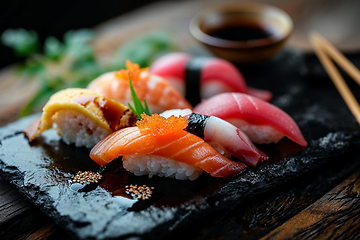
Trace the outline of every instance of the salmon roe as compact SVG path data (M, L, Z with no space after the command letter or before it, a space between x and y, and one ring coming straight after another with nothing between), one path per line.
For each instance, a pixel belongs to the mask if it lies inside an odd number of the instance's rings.
M156 114L151 115L153 116L149 116L144 113L141 115L142 119L136 123L141 132L146 131L146 132L151 131L155 135L165 135L172 134L176 132L182 131L187 127L188 121L186 118L182 117L178 117L172 116L168 118L165 118Z
M120 79L129 81L129 73L130 75L131 81L136 81L140 79L140 77L139 77L141 73L148 70L148 68L140 68L139 64L132 63L130 60L126 60L126 68L128 69L122 69L118 71L115 72L115 76Z

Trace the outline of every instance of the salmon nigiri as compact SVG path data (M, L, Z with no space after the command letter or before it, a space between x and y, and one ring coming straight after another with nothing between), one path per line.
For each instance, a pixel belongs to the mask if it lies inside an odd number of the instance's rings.
M102 75L92 81L87 88L98 93L115 100L125 105L129 103L133 106L133 103L130 89L129 78L130 77L135 91L140 100L146 99L148 105L151 113L159 113L171 109L177 108L181 109L186 108L192 108L188 101L170 84L166 80L159 76L151 74L147 71L147 68L141 69L138 64L134 64L127 60L126 64L127 70L123 69L119 71L109 72Z
M163 77L176 87L193 105L197 104L201 99L205 99L224 92L235 92L246 93L250 95L255 96L269 102L272 97L272 93L266 90L262 90L248 87L242 74L233 64L223 59L212 57L193 57L185 53L176 52L174 53L166 54L155 61L150 67L150 72Z
M218 117L232 124L245 132L252 141L259 144L276 143L285 137L302 146L306 147L307 143L295 121L286 113L279 108L269 103L246 94L238 93L223 93L203 101L194 108L194 113L204 114Z
M248 167L240 162L234 162L223 156L212 147L200 138L188 132L184 131L187 125L187 119L183 117L176 117L172 116L167 119L158 115L148 116L142 113L142 120L137 123L137 127L132 127L121 130L107 136L94 146L90 153L90 157L98 164L102 166L122 155L123 165L125 169L137 175L154 175L194 180L204 171L215 177L221 177L226 178L231 177L244 171Z

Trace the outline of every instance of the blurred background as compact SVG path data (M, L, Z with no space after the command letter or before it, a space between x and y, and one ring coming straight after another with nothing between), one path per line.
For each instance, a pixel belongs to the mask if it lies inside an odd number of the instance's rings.
M182 0L175 1L165 0L136 0L126 1L106 0L98 1L92 0L54 1L36 0L32 1L16 0L0 2L0 35L7 29L15 29L22 28L35 31L39 35L39 40L43 43L46 37L51 36L61 39L66 32L73 29L88 28L92 28L108 20L145 7L155 3L159 6L163 4L171 3L182 5L187 2L188 9L184 8L184 11L189 12L189 17L202 7L204 7L222 2L240 2L228 0L223 1L217 0L192 0L188 1ZM279 7L288 13L293 19L295 23L295 28L289 44L299 47L309 52L310 48L307 42L307 32L314 29L318 30L326 37L330 38L345 51L352 51L359 48L360 44L360 33L358 26L360 22L360 1L356 0L318 0L314 1L306 0L262 0L254 2L265 2ZM14 55L11 49L0 44L1 57L0 58L0 68L18 61L20 59Z
M43 42L47 36L54 36L61 39L66 32L73 29L87 28L91 28L107 20L142 7L149 4L160 0L134 0L128 1L106 0L97 1L95 0L74 0L70 1L66 0L58 1L32 0L34 1L14 0L9 1L1 1L0 6L0 35L7 29L14 29L23 28L27 30L32 30L38 33L40 42ZM20 60L15 55L11 49L0 43L0 50L1 54L0 61L0 67L4 67Z
M238 0L138 0L125 1L107 0L98 1L92 0L52 1L38 0L30 1L12 0L0 2L0 34L1 38L0 49L0 109L7 117L0 125L39 110L50 95L61 89L69 87L84 87L94 78L105 72L124 68L125 60L129 59L143 67L148 67L156 57L171 51L184 51L196 55L210 55L208 51L192 37L189 31L189 20L198 12L212 5L225 3L242 2ZM315 78L326 75L318 63L308 39L309 32L317 31L347 55L355 55L355 60L359 60L360 46L360 0L252 0L251 2L266 3L277 7L289 14L294 23L294 28L285 48L298 52L309 62L306 74ZM83 31L71 31L85 28L89 30Z

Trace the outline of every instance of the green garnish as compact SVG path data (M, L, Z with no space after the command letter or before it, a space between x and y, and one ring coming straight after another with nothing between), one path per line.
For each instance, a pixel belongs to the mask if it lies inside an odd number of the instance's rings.
M26 56L30 56L38 52L39 48L39 42L38 35L36 32L32 31L28 31L24 29L19 29L17 30L13 29L9 29L5 31L4 31L2 35L1 36L1 41L4 45L9 47L13 49L16 55L19 56L25 57Z
M128 103L129 108L134 112L139 119L140 121L141 119L141 114L144 113L148 115L149 116L151 116L148 106L144 97L144 106L143 106L135 92L135 91L132 84L130 74L129 75L129 81L131 93L134 104L134 108Z
M168 33L164 31L151 31L132 38L118 46L116 52L113 57L104 63L96 52L92 42L96 37L95 32L88 29L83 29L70 31L65 34L62 40L50 36L46 38L43 44L40 41L37 33L33 31L29 31L22 29L12 29L4 31L0 36L0 43L13 49L15 54L22 57L27 57L16 69L18 74L22 74L26 79L38 81L39 87L34 95L26 105L21 113L22 116L41 110L41 108L53 93L65 88L85 88L93 79L106 72L113 71L126 68L125 64L125 60L129 59L130 61L138 63L142 68L147 67L159 56L176 50L176 46L173 45L172 39ZM146 101L144 109L147 109ZM140 108L141 113L144 108Z

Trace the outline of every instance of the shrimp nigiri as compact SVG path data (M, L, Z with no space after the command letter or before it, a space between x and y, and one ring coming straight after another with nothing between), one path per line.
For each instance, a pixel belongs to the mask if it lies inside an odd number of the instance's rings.
M125 169L137 175L154 175L194 180L204 171L215 177L221 177L226 178L231 177L242 172L247 168L245 164L232 161L218 153L215 149L198 137L188 132L184 131L187 125L187 119L182 117L176 117L172 116L167 119L156 114L149 116L142 114L142 120L137 122L137 127L132 127L120 130L107 136L94 146L90 153L90 157L98 164L102 166L122 155L123 165Z
M307 143L295 121L286 113L277 107L269 103L246 94L238 93L222 93L203 101L194 108L194 113L204 114L218 117L230 123L244 131L249 138L255 143L261 144L276 143L285 137L302 146L306 147Z
M127 70L123 69L119 71L109 72L102 75L92 81L87 88L107 97L115 100L125 105L129 103L133 105L133 103L130 89L129 78L130 77L135 91L140 100L146 99L148 105L151 113L156 113L175 108L193 108L189 103L174 87L161 77L148 72L147 68L141 69L138 64L134 64L127 60L126 64Z
M206 99L220 93L227 92L234 92L247 93L269 102L272 97L271 91L255 89L247 86L244 78L239 70L231 63L223 59L212 57L191 57L190 55L183 53L171 53L158 58L150 67L150 72L163 77L167 80L174 86L194 105L200 102L201 99Z

